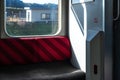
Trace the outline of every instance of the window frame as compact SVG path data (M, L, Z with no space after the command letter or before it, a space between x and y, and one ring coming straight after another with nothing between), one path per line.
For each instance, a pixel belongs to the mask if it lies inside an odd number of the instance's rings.
M6 9L5 7L7 6L5 6L6 2L5 0L0 0L0 5L1 3L0 8L1 12L0 19L0 24L1 22L0 27L0 38L17 38L32 37L43 37L54 36L52 37L59 36L63 36L67 35L67 37L69 32L68 31L68 24L69 26L68 20L69 14L68 16L69 12L69 0L58 0L58 8L59 6L58 11L58 31L54 34L50 35L52 34L48 35L34 35L20 36L12 36L6 33L6 27L5 29L6 23L6 18L5 20L6 16L5 18L6 12L5 13Z

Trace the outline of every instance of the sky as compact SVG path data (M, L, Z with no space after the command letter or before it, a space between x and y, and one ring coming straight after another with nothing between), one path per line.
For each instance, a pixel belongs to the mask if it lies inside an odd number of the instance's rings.
M53 3L58 4L58 0L20 0L26 3L38 3L42 4L47 3Z

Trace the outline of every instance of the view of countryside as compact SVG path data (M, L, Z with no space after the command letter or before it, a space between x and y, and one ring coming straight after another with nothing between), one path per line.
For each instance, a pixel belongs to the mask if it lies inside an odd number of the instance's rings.
M6 0L6 29L7 33L11 36L19 36L36 35L50 35L56 33L58 28L58 3L57 1L59 0Z

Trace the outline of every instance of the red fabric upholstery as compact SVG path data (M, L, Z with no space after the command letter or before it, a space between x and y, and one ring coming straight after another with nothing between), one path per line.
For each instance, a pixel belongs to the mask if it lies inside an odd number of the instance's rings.
M70 50L70 43L67 37L50 37L46 38L24 38L18 39L18 38L2 39L0 41L0 64L19 64L34 63L45 62L49 62L57 60L64 60L70 58L71 55Z

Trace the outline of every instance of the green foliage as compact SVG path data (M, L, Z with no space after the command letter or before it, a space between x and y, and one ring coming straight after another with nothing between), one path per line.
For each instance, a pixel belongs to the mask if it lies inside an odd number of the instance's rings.
M7 32L9 35L16 36L21 36L34 35L43 35L52 34L53 30L52 32L53 29L52 26L53 28L52 23L38 23L40 22L34 23L24 23L26 24L22 26L17 24L17 22L15 22L13 23L12 21L12 25L8 24L6 26ZM58 23L54 24L57 25L57 24Z

